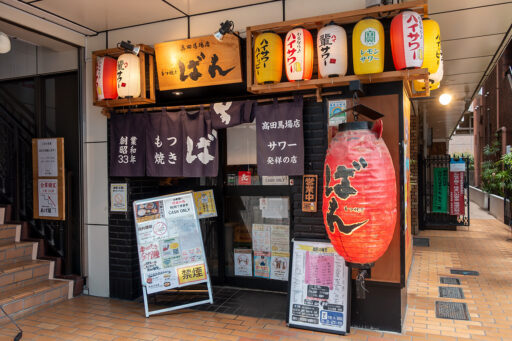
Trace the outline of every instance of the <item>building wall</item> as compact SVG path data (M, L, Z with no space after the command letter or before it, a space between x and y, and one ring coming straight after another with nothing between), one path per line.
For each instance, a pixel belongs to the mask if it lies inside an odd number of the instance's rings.
M95 240L108 237L108 182L107 159L107 119L101 113L101 108L92 106L92 94L93 88L91 51L114 47L123 40L150 45L161 42L188 38L187 19L177 19L152 24L110 31L86 39L86 90L85 135L84 148L87 152L87 165L85 174L87 203L85 226L88 235ZM246 26L269 23L331 13L364 8L365 4L363 0L344 1L324 0L314 2L297 0L289 0L285 2L268 3L192 17L190 21L190 37L212 34L218 29L221 22L227 19L234 21L236 31L244 36ZM119 284L117 280L122 280L123 273L118 272L115 279L109 279L109 262L117 262L114 250L109 251L108 246L103 243L95 247L87 247L90 251L88 256L89 294L108 297L111 290L108 285L126 285L125 289L136 295L131 287L132 283ZM303 221L298 223L298 230L303 229L305 233L321 221L317 217L312 224L306 216ZM114 233L124 233L111 231L110 236Z
M485 81L482 88L482 95L475 98L473 105L475 109L474 114L474 135L475 175L475 185L480 186L481 163L486 160L482 151L485 146L490 144L497 139L501 145L501 154L505 154L507 145L512 145L512 87L507 78L506 71L512 63L512 42L509 42L503 53Z
M474 143L474 135L453 135L448 144L448 152L451 156L455 153L464 153L473 155L474 149L473 147Z

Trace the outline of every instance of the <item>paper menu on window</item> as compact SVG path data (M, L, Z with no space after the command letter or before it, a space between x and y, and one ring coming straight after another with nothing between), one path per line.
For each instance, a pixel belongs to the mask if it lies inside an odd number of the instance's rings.
M289 252L272 252L271 257L271 265L270 278L276 280L288 281L289 265Z
M271 226L262 224L253 224L252 229L252 235L253 251L271 252Z
M262 211L262 218L279 219L289 219L289 198L260 198L260 208Z
M271 252L289 252L289 225L270 225L271 233Z

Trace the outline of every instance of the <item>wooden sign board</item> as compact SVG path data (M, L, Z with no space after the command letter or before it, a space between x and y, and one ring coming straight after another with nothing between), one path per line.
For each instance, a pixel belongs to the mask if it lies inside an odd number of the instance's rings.
M302 202L302 212L317 212L317 193L318 175L303 175Z
M59 220L65 220L65 179L64 156L64 138L43 138L39 139L32 139L33 178L33 204L34 202L33 215L34 219Z
M160 91L197 87L226 84L237 83L242 82L241 62L240 51L240 43L239 38L231 34L226 34L223 40L219 41L212 35L196 38L155 44L155 50L159 87Z

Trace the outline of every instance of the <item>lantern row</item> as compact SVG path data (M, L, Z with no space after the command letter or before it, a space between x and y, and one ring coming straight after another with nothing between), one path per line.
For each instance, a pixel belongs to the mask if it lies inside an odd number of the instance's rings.
M135 54L129 53L124 53L116 59L108 56L102 57L97 57L96 78L96 88L98 100L124 98L135 98L141 96L140 75L140 63L139 59Z
M281 37L276 33L269 31L261 33L255 38L254 47L254 71L255 79L258 84L269 84L281 82L283 59L287 78L291 82L311 79L313 73L314 53L313 35L306 29L299 27L293 29L287 33L283 44ZM390 30L390 41L394 65L397 70L416 68L427 68L429 73L430 89L438 89L443 75L443 68L439 26L434 20L421 18L418 13L411 11L404 11L393 18ZM352 36L353 58L353 68L356 75L364 74L379 73L384 71L384 54L385 48L384 29L382 23L378 19L368 18L360 21L355 25ZM348 60L347 35L344 28L331 22L318 31L316 44L317 48L318 70L319 76L323 78L344 76L347 72ZM414 81L414 90L419 91L425 90L424 80Z

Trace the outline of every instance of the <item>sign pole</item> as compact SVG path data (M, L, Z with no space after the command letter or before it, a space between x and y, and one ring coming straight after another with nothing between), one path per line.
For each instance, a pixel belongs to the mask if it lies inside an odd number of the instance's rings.
M143 297L144 301L145 315L147 319L149 316L148 302L147 297L147 293L146 286L143 286Z

